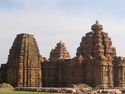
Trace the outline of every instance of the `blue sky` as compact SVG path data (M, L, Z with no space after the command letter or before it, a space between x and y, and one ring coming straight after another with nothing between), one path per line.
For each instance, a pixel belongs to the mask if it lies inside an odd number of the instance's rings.
M125 56L125 42L124 44L125 36L125 0L0 0L0 33L1 31L0 38L0 43L2 44L0 50L0 63L6 63L9 50L17 34L22 33L27 33L34 34L39 46L40 52L42 56L49 57L49 53L51 49L55 47L56 43L62 40L65 44L72 57L74 57L76 52L77 47L78 47L82 37L83 36L88 32L91 31L91 25L95 23L95 19L96 21L98 19L103 26L104 27L104 31L109 33L109 35L112 39L113 43L113 46L115 46L117 50L117 55L120 55Z
M100 13L106 12L107 10L107 13L115 14L117 14L113 16L120 16L120 17L125 14L124 12L125 10L124 5L125 7L125 1L123 0L0 0L0 10L3 11L13 12L14 11L24 11L28 12L32 10L46 9L60 11L67 14L68 16L68 13L72 13L70 14L75 15L75 13L79 13L79 11L83 10L90 11L90 12L94 10L99 11L100 11Z

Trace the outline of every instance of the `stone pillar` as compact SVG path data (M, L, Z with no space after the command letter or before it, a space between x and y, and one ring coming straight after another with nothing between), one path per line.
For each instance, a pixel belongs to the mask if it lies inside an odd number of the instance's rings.
M113 66L114 65L110 64L108 66L108 87L113 87L114 86L113 77ZM110 61L110 63L111 63L111 62Z
M125 83L124 70L124 66L119 65L119 76L118 74L119 81L119 85L117 86L121 87L125 87Z
M113 64L114 64L114 76L115 86L120 87L125 87L125 58L123 57L116 57Z
M108 87L108 79L107 75L108 77L107 72L107 66L105 65L101 65L100 68L101 72L100 70L100 77L101 75L100 79L101 77L100 83L100 87L104 88L107 87Z

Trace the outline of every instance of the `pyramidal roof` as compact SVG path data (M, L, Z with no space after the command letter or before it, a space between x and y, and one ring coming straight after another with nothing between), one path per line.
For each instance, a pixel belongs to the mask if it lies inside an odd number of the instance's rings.
M51 50L50 55L50 60L53 61L57 61L59 59L70 59L70 57L69 53L66 48L64 43L61 41L58 43L57 43L55 48Z
M116 51L115 47L112 46L112 42L110 36L109 38L108 33L101 31L103 30L103 26L100 24L99 23L97 20L96 23L91 26L91 29L92 31L85 34L85 36L83 36L79 47L78 46L76 55L79 57L81 55L85 58L89 56L90 58L90 56L94 58L94 59L98 59L100 57L98 56L103 56L104 58L104 56L109 59L111 59L115 57L116 55Z

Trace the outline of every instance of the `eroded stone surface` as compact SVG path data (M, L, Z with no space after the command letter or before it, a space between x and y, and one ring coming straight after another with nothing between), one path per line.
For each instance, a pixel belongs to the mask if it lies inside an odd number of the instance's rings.
M61 41L58 43L57 42L55 49L52 49L50 53L50 61L55 62L59 59L70 59L70 57L69 53L66 48L64 43Z
M40 86L41 84L41 68L40 64L41 64L39 51L37 45L36 41L33 36L34 35L26 34L22 33L24 34L19 34L15 39L13 44L9 52L8 61L6 65L7 66L6 75L6 82L7 82L13 85L14 86L25 87L36 86Z

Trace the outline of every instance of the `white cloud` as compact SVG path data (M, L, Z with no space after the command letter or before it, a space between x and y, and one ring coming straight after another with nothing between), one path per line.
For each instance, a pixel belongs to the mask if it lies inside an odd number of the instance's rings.
M33 12L29 13L21 12L9 13L11 12L2 13L1 11L0 16L0 33L1 31L0 38L0 43L2 44L0 48L0 63L6 63L8 53L13 41L17 34L24 32L25 33L29 33L34 34L36 39L38 43L39 48L42 55L46 57L49 57L49 53L51 49L55 47L56 43L60 41L61 39L64 43L65 42L67 48L72 55L73 56L75 55L77 47L78 47L82 37L83 36L88 32L90 31L90 27L98 17L96 13L82 13L78 15L68 16L59 12L55 11L48 12L44 11L39 13ZM125 27L124 29L125 24L125 20L118 20L114 18L108 17L104 15L102 21L100 21L104 27L104 31L108 32L110 37L112 38L113 44L117 49L118 55L125 55L124 51L125 49L124 41L125 39L124 34L125 36Z

